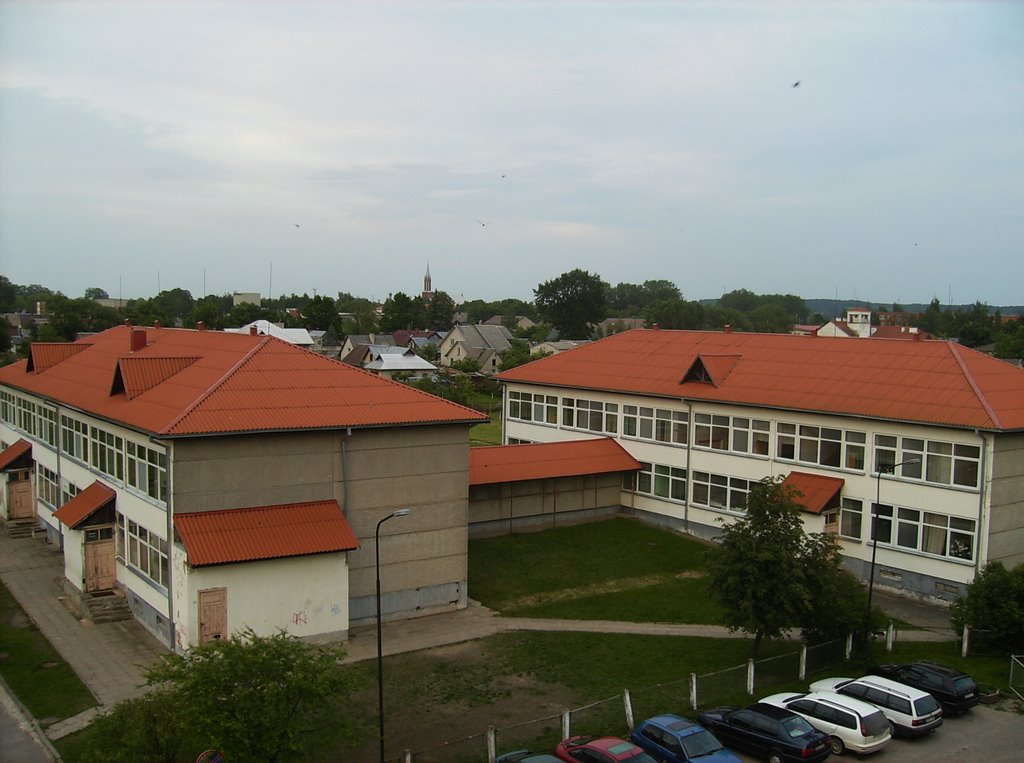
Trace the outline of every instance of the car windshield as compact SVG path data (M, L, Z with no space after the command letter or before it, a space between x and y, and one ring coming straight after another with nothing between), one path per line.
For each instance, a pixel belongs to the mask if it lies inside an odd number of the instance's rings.
M864 732L866 736L875 736L881 734L889 729L888 721L881 712L875 712L864 716L862 724Z
M693 734L681 740L686 757L691 758L695 758L715 752L722 749L722 745L712 733L705 730Z
M932 695L928 695L914 701L914 706L918 715L927 715L939 709L938 703Z
M803 718L798 716L784 719L781 722L788 735L793 738L800 737L814 731L813 727Z
M954 679L954 684L955 690L959 693L965 693L975 691L977 687L975 681L969 676L963 676Z

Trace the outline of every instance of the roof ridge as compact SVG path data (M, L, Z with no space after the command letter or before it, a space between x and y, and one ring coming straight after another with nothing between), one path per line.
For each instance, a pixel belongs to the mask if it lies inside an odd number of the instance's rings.
M972 375L959 351L959 345L950 340L947 340L947 345L964 375L965 379L978 399L980 403L994 424L998 428L1003 428L1002 422L979 387Z
M170 432L182 421L224 384L234 373L254 356L256 352L265 346L271 341L282 341L268 335L262 337L260 341L216 381L207 387L204 392L161 430L159 434L166 434Z
M222 515L227 512L246 512L265 511L271 509L279 509L285 507L295 507L321 504L340 503L334 498L322 499L303 501L297 501L265 505L203 510L190 512L177 512L175 516L185 515L194 517L208 515Z

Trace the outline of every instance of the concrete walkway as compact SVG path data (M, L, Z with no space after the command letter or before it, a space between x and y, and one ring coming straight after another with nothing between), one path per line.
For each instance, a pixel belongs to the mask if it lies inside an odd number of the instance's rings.
M168 650L135 620L97 625L75 618L62 604L59 583L64 574L61 552L41 539L11 539L0 524L0 578L42 632L96 697L99 707L49 726L45 735L54 740L86 726L97 711L144 693L144 670ZM505 631L564 631L741 638L746 634L732 632L723 626L503 617L473 601L466 609L455 612L384 623L382 638L384 654L397 654L483 638ZM948 610L875 590L874 601L890 615L921 629L900 631L899 640L922 641L949 641L956 638L949 626ZM376 631L374 623L353 628L346 646L348 663L376 658ZM0 760L4 760L4 745L0 743Z

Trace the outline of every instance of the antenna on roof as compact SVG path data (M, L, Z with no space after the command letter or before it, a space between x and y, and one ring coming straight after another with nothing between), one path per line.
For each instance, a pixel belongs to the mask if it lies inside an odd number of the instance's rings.
M272 299L272 273L273 267L272 262L270 262L269 269L268 297L268 301Z

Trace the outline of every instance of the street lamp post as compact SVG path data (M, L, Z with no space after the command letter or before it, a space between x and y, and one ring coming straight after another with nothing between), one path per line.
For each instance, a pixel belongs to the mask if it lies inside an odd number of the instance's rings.
M880 491L881 477L883 473L894 474L896 469L902 466L921 463L919 458L913 458L889 465L878 465L876 479L876 500L872 508L870 536L872 544L872 551L869 574L869 582L867 604L864 625L864 632L865 652L868 653L870 641L870 623L877 551L877 532L878 510L880 503Z
M382 633L381 586L380 561L380 534L381 526L388 520L394 517L403 517L411 513L411 509L405 508L395 511L381 519L376 525L375 538L376 586L377 653L379 741L379 763L384 763L385 757L384 742L385 738L384 725L384 697Z

